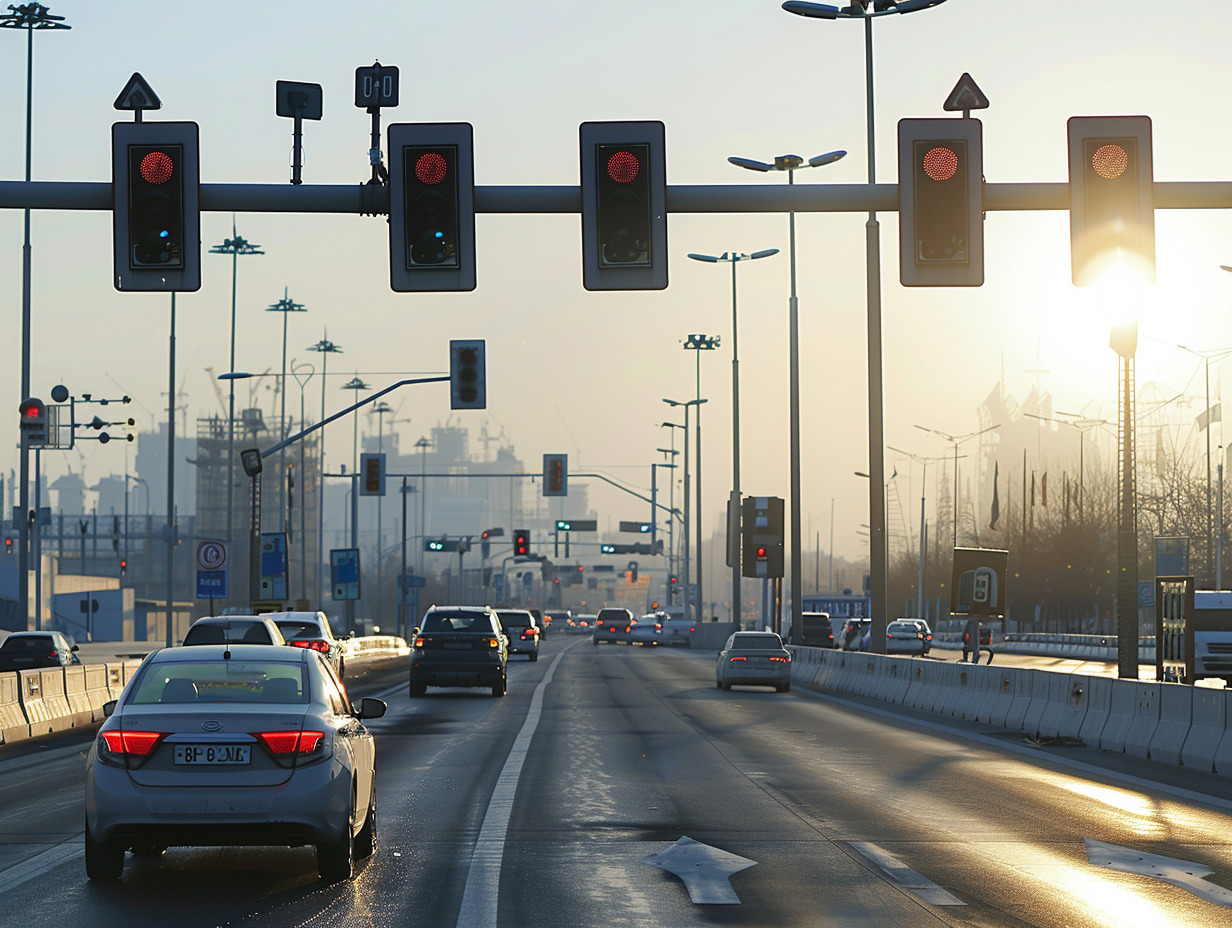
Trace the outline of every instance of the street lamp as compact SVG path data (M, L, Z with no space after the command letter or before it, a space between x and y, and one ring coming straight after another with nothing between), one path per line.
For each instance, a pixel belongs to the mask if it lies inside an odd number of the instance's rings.
M695 398L700 398L700 352L704 350L716 350L721 343L721 337L702 334L689 334L682 346L687 350L695 350ZM694 468L695 500L699 527L702 508L702 448L700 438L701 423L700 408L698 408L695 423L696 447L696 460ZM697 569L701 576L700 531L697 536L699 547ZM730 515L728 521L730 531Z
M307 488L305 461L305 442L299 442L300 534L301 574L301 598L307 601L307 575L306 558L307 548L305 495ZM306 428L305 401L305 389L307 384L315 374L315 366L309 362L298 363L292 358L291 371L300 388L300 430ZM318 473L317 478L318 488L322 482L322 475ZM319 601L316 608L320 608Z
M689 600L690 568L689 540L690 524L688 509L688 431L689 407L697 406L699 423L696 432L697 456L698 462L695 466L696 480L700 487L701 473L700 463L701 452L700 405L706 403L707 399L698 398L687 401L679 401L663 398L663 402L673 407L684 407L685 421L683 427L685 438L685 548L684 571L686 578L685 602L687 617ZM696 537L696 585L697 589L696 618L698 622L703 621L703 612L702 525L700 505L700 492L697 496L697 511L692 520L692 530ZM679 427L668 422L664 426Z
M426 452L428 448L433 446L433 442L426 437L421 437L413 446L420 450L421 462L421 483L419 489L420 514L419 519L419 538L417 558L418 564L417 572L419 576L424 576L424 556L422 539L426 537Z
M356 414L353 419L353 464L351 476L350 525L350 548L358 549L358 424L359 418ZM341 388L353 391L355 404L359 402L358 392L371 389L370 385L356 375ZM355 600L347 599L347 612L348 628L354 628Z
M888 560L885 498L876 488L884 482L884 439L879 226L876 210L869 210L866 226L866 286L867 342L869 377L869 467L874 479L870 479L870 564L872 639L874 651L884 652L888 591L887 586ZM865 29L865 81L868 185L875 184L875 152L872 21L875 17L897 13L908 13L939 5L946 0L857 0L844 9L803 0L787 0L781 7L788 12L810 18L829 19L863 19Z
M317 590L317 609L322 608L324 601L324 565L323 549L324 533L323 529L324 513L325 435L323 429L319 438L318 459L318 497L317 520L318 524L316 560ZM342 347L329 340L326 331L324 337L314 345L308 346L307 350L314 351L322 354L321 385L321 421L325 420L327 369L328 355L332 353L343 353Z
M731 619L739 628L741 612L741 556L740 527L741 511L739 389L737 300L736 267L739 262L770 257L780 252L778 248L770 248L749 254L730 252L717 256L690 253L687 257L706 263L731 263L732 315L733 320L732 339L733 356L732 367L733 399L733 478L728 507L728 560L732 565L732 596ZM700 413L699 409L698 432L699 464L700 466ZM699 512L700 517L700 476L701 470L699 465Z
M210 254L229 254L233 257L232 279L229 371L236 371L236 310L237 260L239 255L265 254L260 247L252 244L237 234L235 228L235 218L233 213L233 236L222 243L211 247ZM234 462L235 456L234 451L235 395L234 380L229 383L227 491L226 536L228 541L232 540L233 520Z
M279 439L285 439L287 435L286 402L287 350L287 315L292 312L306 312L304 305L296 303L288 298L288 289L284 286L284 298L266 308L270 312L281 312L283 316L282 355L282 370L279 382L280 400L280 416ZM282 530L286 530L287 507L286 507L285 452L280 452L279 469L279 521Z
M376 553L377 587L378 591L382 591L382 569L383 533L382 521L383 497L378 496L376 500L377 512L377 536ZM383 453L383 415L395 412L394 408L382 400L370 411L378 416L378 453Z
M674 515L676 511L674 501L675 480L674 473L670 475L669 485L668 549L669 555L669 574L675 575ZM665 463L657 463L653 466L668 468L673 471L676 467L675 458L679 453L674 448L674 439L675 435L674 430L671 434L671 443L673 447L667 449L657 448L656 450L664 455ZM673 604L672 592L669 587L668 603ZM652 517L657 521L658 513L652 513Z
M672 429L671 436L672 451L674 455L675 429L682 430L684 437L682 486L683 492L683 505L682 524L683 532L681 565L684 584L684 595L682 605L686 618L689 614L690 552L690 494L689 471L689 437L686 408L686 423L663 422L659 426ZM674 510L674 478L672 491L673 497L671 504Z
M8 13L0 14L0 28L26 29L27 33L26 128L25 137L25 180L29 185L32 175L32 120L33 32L37 30L72 29L63 21L64 17L51 15L47 6L33 2L18 6L8 5ZM27 206L24 211L24 233L22 263L22 321L20 402L31 396L31 310L32 288L31 211ZM18 601L22 604L23 616L28 617L29 539L29 520L23 517L19 522ZM29 512L29 448L23 441L20 454L19 505L22 513ZM36 613L36 628L41 627L41 606Z
M927 535L926 510L926 489L927 467L928 463L947 460L943 457L925 458L887 445L887 450L904 455L913 461L922 465L923 471L922 475L919 544L919 556L916 600L918 617L924 619L928 618L923 607L925 578Z
M801 474L799 388L799 340L795 222L795 210L789 211L789 250L790 272L789 321L789 408L790 506L789 521L791 578L789 595L791 604L791 628L802 628L803 558L801 547ZM812 157L806 162L798 155L777 155L772 164L735 156L728 158L729 163L758 172L787 171L788 186L794 186L794 173L797 169L822 166L836 162L847 154L844 150L836 150Z
M959 446L969 440L1000 427L998 423L979 430L960 436L954 436L942 431L916 424L916 428L938 436L951 443L954 449L954 489L953 536L952 543L953 547L957 547L957 528L959 504L958 453Z

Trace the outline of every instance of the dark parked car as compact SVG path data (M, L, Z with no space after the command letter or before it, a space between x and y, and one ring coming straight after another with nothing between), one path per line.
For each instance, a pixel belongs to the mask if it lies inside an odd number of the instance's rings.
M834 649L836 645L831 620L828 613L802 613L800 628L792 627L789 638L789 644Z
M45 632L13 632L0 643L0 671L14 671L35 668L67 666L81 663L77 655L78 646L74 644L60 631Z

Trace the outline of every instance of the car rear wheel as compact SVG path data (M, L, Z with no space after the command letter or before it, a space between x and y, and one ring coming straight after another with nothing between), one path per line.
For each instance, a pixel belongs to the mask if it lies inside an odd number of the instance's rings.
M507 679L503 673L498 681L492 684L491 691L493 697L502 697L506 695L507 689Z
M415 683L409 685L409 696L412 698L425 696L427 687L426 684L413 684Z
M124 865L124 851L116 841L96 841L92 836L88 823L85 829L85 859L87 878L96 881L112 881L121 878Z
M530 653L529 657L531 662L537 662L539 654L537 650Z

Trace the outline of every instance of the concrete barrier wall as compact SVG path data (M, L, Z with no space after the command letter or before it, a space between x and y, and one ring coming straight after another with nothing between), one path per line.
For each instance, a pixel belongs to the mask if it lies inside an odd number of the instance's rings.
M31 737L50 734L57 730L52 723L52 714L43 699L42 679L41 672L37 669L19 671L17 675L19 698L23 712L30 726Z
M0 675L0 743L6 744L30 738L30 727L20 703L18 688L19 680L16 674L6 673Z
M63 671L65 695L68 705L73 727L91 724L93 720L93 713L86 692L86 669L84 665L77 665L69 667L65 667Z
M85 674L85 694L91 713L91 720L95 722L101 722L104 718L102 706L111 699L107 683L107 667L103 664L88 664L83 667Z
M1092 747L1232 776L1232 691L1017 668L925 660L905 657L798 648L792 681L864 696L925 712L959 718L1004 729L1019 730L1042 739L1075 738ZM816 661L808 652L817 651Z
M49 721L53 732L70 730L74 724L74 714L69 705L65 691L64 668L45 668L38 671L41 679L42 700L49 713Z
M1187 767L1206 772L1213 772L1215 768L1215 759L1226 731L1228 715L1228 702L1232 692L1195 687L1192 695L1193 703L1191 724L1181 751L1181 762Z

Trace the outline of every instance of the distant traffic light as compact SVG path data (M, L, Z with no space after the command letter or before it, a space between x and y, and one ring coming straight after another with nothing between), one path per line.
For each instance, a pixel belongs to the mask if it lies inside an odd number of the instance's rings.
M127 566L127 560L122 558L119 562L119 571L121 576L124 576L126 574Z
M1072 278L1075 286L1091 286L1106 272L1117 268L1128 270L1143 283L1155 282L1152 133L1150 117L1143 116L1124 117L1071 117L1067 123L1068 137Z
M41 399L33 398L28 398L19 405L20 419L20 433L24 446L33 448L47 446L49 439L49 428L47 408L45 403Z
M514 537L513 552L515 556L522 556L529 555L531 546L529 530L522 529L514 531Z
M898 123L899 169L900 279L903 286L981 286L984 280L982 126L977 118L954 119L903 119Z
M486 409L485 341L481 339L471 340L463 340L455 339L450 341L450 385L451 409Z
M567 454L554 453L543 455L543 496L567 496Z
M384 453L361 453L360 458L360 496L384 496L386 488L386 461Z
M6 536L4 540L4 549L6 555L11 555L14 550L14 538Z
M122 291L194 291L200 288L199 134L196 122L128 122L114 124L112 136L114 287Z
M587 290L664 289L668 286L667 249L665 129L660 121L584 123L580 127L583 258L583 284Z
M388 135L390 170L390 264L391 286L394 291L466 291L476 289L475 254L473 129L468 123L390 124Z
M784 576L784 499L776 497L750 497L744 499L742 505L742 576L748 577L775 578Z

